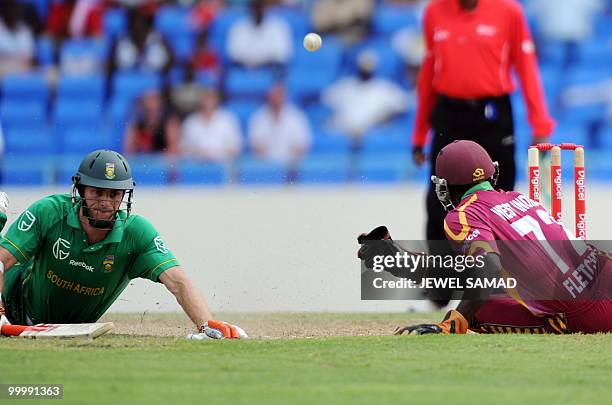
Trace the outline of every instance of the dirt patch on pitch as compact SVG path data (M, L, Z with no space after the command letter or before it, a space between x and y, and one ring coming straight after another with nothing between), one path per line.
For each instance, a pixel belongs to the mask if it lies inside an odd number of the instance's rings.
M403 326L413 323L431 322L440 318L441 314L433 313L420 314L402 313L383 314L285 313L257 313L253 314L237 313L219 313L216 317L241 326L254 338L301 338L310 337L390 335L396 326ZM101 321L112 321L116 324L113 334L179 337L184 336L194 331L194 325L182 314L144 314L114 314L106 315Z

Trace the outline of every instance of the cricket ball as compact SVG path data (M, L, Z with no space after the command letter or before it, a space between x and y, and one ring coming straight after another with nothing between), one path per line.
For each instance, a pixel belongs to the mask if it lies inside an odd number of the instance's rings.
M313 33L308 33L304 38L303 44L305 49L311 52L314 52L320 49L322 45L322 39L319 34Z

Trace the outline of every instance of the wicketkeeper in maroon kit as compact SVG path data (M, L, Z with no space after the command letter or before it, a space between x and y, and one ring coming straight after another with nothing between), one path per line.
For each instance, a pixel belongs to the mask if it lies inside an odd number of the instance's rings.
M469 330L484 333L585 333L612 332L612 256L574 237L568 229L558 222L537 202L518 192L493 189L500 169L481 146L472 141L460 140L452 143L441 150L436 159L435 174L432 178L438 198L447 212L444 222L445 235L457 253L484 257L485 267L489 277L511 276L517 280L516 288L506 291L505 295L494 295L492 290L482 290L478 299L461 301L455 310L449 311L442 322L435 324L414 325L396 329L396 334L465 333Z

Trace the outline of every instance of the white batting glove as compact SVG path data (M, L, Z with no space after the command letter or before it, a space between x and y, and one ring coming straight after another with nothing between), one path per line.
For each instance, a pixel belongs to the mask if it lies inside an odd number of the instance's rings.
M0 192L0 212L6 214L8 210L9 201L7 193L4 192Z
M213 339L217 340L226 338L233 339L244 339L249 338L246 332L241 328L223 321L218 321L210 320L200 327L200 333L187 335L186 339L193 340L206 340Z

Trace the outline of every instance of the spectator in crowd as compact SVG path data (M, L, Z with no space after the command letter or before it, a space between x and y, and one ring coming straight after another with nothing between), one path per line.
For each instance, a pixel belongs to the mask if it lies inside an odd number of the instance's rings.
M231 61L237 64L252 68L267 66L282 66L286 64L292 55L293 49L292 30L285 21L277 17L270 15L267 11L268 0L253 0L250 4L250 15L235 22L229 29L227 48L227 52Z
M358 41L369 33L375 2L374 0L317 0L314 4L312 14L312 20L316 31L325 34L339 34L348 43L353 43Z
M391 36L391 45L396 54L399 55L403 62L405 73L411 87L416 86L416 79L424 57L425 55L425 43L420 29L411 26L400 29Z
M307 118L301 110L286 101L284 85L278 84L271 88L267 97L267 104L255 112L249 122L249 141L252 149L257 156L268 161L287 165L292 169L299 161L309 150L312 139L311 129Z
M193 8L190 15L191 24L201 30L208 30L218 13L222 9L223 5L221 0L203 0L195 1L192 2L196 3Z
M219 107L219 95L217 91L212 89L207 89L202 93L200 109L187 117L183 123L181 132L181 149L184 155L211 162L227 162L236 158L242 149L242 138L240 126L237 117L231 112Z
M105 6L104 0L71 0L64 2L56 2L52 4L47 20L47 34L54 42L60 70L66 75L74 75L100 73L102 71L105 54L104 50L105 46L102 35L103 31L102 23ZM88 41L80 46L78 40L70 47L62 49L62 44L69 39L82 39L80 38L96 39L96 41Z
M159 72L167 75L174 62L174 55L168 43L162 34L153 29L153 17L145 14L137 9L131 9L128 13L128 33L122 37L118 38L113 45L108 65L108 71L111 75L117 70L133 70Z
M128 124L124 141L124 152L127 154L137 154L160 153L171 155L175 155L179 152L180 130L180 121L164 104L161 94L156 90L149 90L142 95L138 102L134 115Z
M562 43L565 48L565 52L563 64L564 69L567 70L575 62L578 46L588 40L591 36L595 18L598 12L604 9L605 4L605 0L566 0L560 1L538 0L529 0L527 3L528 10L534 15L538 22L539 32L541 36L540 40L544 41L544 46L547 41Z
M373 51L367 50L359 54L357 60L358 71L356 76L351 76L343 78L324 91L322 96L323 102L333 110L332 126L351 137L357 142L369 130L395 116L407 112L410 100L409 94L396 84L388 79L375 77L374 73L378 64L378 57Z
M33 66L35 45L33 33L31 29L23 20L16 0L3 0L0 6L0 75L11 73L21 72L29 70Z
M102 20L104 9L104 4L103 0L67 0L63 1L56 1L51 3L47 19L46 30L47 34L59 45L67 38L77 38L86 37L99 36L103 33Z
M191 62L195 71L200 72L207 72L214 75L219 74L220 67L219 58L216 50L209 44L209 32L206 28L199 33L196 39L196 44L191 58Z
M192 64L188 63L185 68L184 77L180 83L173 85L170 91L170 102L171 100L173 110L177 112L181 119L192 113L200 107L201 103L202 95L204 88L195 78L195 72Z

